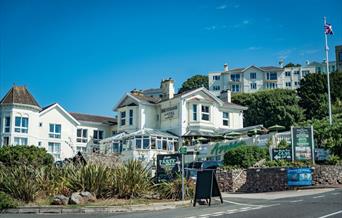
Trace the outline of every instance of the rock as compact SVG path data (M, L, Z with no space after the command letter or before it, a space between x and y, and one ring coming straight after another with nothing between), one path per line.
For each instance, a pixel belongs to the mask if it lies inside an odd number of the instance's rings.
M56 197L55 195L51 204L54 205L67 205L69 200L69 198L63 195L56 195Z
M69 204L75 204L77 205L85 203L85 202L84 198L79 194L81 193L76 192L74 193L72 193L71 197L69 199Z
M96 196L89 192L85 191L81 192L80 193L80 194L83 198L85 202L95 202L96 200Z

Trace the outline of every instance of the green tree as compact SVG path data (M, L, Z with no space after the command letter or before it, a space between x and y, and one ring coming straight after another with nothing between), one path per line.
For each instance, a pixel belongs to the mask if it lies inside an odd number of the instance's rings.
M331 150L333 154L338 155L336 156L342 157L342 115L338 114L333 116L333 121L332 125L330 125L328 119L325 118L321 119L314 119L306 121L300 123L299 126L308 127L306 126L312 125L314 129L314 131L315 145L320 148L325 148Z
M327 79L326 75L320 74L311 74L302 79L300 83L300 87L297 91L300 98L299 104L305 111L306 118L309 119L315 118L316 119L322 119L328 115L328 109L327 86ZM342 99L342 73L330 73L331 91L331 99L333 105L338 99Z
M287 64L283 67L299 67L302 65L298 64L294 64L291 62Z
M228 166L232 166L244 168L252 167L254 164L263 159L269 159L268 148L265 147L263 148L256 146L244 145L246 146L242 146L229 150L224 156L224 165Z
M182 92L190 90L201 87L204 87L208 89L208 76L202 75L195 75L188 79L184 82L183 83L178 93L182 93Z
M254 93L245 93L237 94L232 96L232 102L248 107L248 110L244 112L244 126L248 126L262 124L267 127L271 126L276 124L284 126L288 129L296 122L302 121L304 117L303 114L303 110L299 107L298 102L299 100L294 90L277 89L273 90L267 90L261 91Z
M47 151L43 148L39 148L35 146L5 146L1 148L0 149L0 161L3 165L7 166L28 165L37 166L48 165L52 165L53 163L53 157L52 155L47 153Z

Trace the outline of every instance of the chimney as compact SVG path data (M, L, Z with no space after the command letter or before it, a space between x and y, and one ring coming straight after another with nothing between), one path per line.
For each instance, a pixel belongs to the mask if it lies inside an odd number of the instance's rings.
M167 99L171 99L173 98L175 93L174 88L174 79L173 81L170 77L169 79L163 80L161 81L162 97L163 100Z
M224 72L228 72L229 68L228 70L228 64L226 62L224 65Z
M282 59L280 59L279 63L279 67L282 68L284 67L284 60Z
M220 94L220 99L224 102L232 103L231 102L231 90L227 89L226 90L222 90Z

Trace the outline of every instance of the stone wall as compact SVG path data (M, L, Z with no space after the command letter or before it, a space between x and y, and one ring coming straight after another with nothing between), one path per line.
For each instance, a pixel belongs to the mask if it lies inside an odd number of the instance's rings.
M342 184L342 166L324 165L316 165L315 168L313 175L313 179L314 185L333 185Z
M248 193L259 192L282 191L292 189L292 187L288 187L287 182L287 168L251 168L249 169L240 169L225 171L217 171L216 175L220 190L223 192L246 192ZM314 169L313 176L313 185L335 185L342 184L342 166L322 165L316 165Z

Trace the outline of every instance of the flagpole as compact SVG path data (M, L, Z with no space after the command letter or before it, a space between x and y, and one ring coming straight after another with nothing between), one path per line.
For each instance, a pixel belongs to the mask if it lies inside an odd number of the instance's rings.
M331 126L332 124L332 119L331 102L330 88L330 84L329 67L328 51L329 51L327 36L327 33L324 33L325 37L325 46L326 58L327 80L328 95L328 99L329 115L329 122ZM326 17L324 17L324 26L326 26Z

